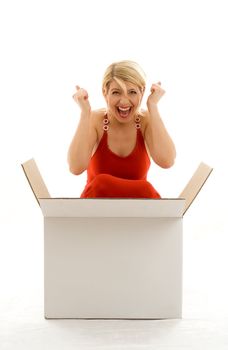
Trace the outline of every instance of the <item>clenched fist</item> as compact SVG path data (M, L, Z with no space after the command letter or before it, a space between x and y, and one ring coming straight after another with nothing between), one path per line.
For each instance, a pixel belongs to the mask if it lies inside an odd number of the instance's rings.
M147 104L148 108L153 105L157 105L157 104L161 98L165 93L165 90L161 88L161 82L159 82L155 84L152 84L151 90L151 94L149 96L147 100Z
M88 94L86 90L82 88L80 88L77 84L76 89L76 93L72 96L74 100L79 106L82 112L90 112L91 108L88 98Z

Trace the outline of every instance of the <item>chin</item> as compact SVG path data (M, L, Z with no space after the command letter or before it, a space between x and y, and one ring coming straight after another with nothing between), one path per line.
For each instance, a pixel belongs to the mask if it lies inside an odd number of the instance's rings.
M127 123L133 120L134 116L134 110L135 109L131 108L128 114L126 115L121 115L121 114L118 109L117 107L114 114L116 119L121 123Z

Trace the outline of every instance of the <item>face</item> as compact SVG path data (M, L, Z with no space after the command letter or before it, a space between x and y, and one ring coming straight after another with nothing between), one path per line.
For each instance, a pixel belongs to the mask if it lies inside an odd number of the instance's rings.
M141 102L143 94L139 88L139 87L129 82L123 82L127 89L123 89L114 79L110 84L108 91L104 95L107 105L109 114L121 123L125 123L129 122L134 119L135 115L137 115Z

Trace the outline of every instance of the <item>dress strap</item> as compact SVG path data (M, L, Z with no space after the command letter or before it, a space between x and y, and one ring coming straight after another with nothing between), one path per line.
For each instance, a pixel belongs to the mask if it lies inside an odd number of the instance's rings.
M108 118L107 113L104 114L103 123L103 129L106 133L108 131L110 122ZM141 127L141 120L139 116L139 114L136 118L135 116L135 125L136 129L140 129Z
M108 118L107 113L105 113L103 120L103 129L106 133L107 132L109 128L109 124L110 122Z
M141 123L140 125L141 120L139 116L139 114L136 118L135 116L135 125L136 129L140 129L141 127Z

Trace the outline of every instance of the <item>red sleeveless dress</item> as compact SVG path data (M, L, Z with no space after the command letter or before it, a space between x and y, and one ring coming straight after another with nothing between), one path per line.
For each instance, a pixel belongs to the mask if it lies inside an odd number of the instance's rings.
M150 165L150 160L145 145L143 136L140 127L137 130L136 144L133 150L128 156L124 157L119 156L110 150L108 144L108 130L104 130L103 135L100 141L97 149L91 158L87 170L87 183L80 197L81 198L160 198L159 194L147 180L147 175Z

